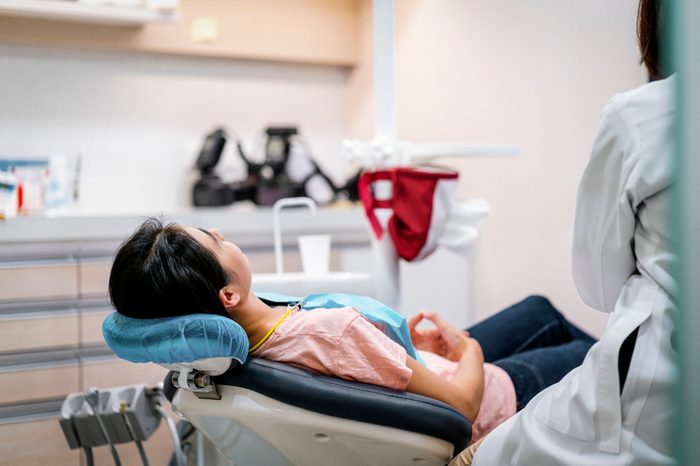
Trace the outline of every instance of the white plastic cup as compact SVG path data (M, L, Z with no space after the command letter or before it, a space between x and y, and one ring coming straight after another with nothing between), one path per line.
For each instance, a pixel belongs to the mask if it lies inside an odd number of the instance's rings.
M328 273L330 269L330 259L331 239L330 235L306 235L297 237L300 251L303 270L305 274L318 275Z

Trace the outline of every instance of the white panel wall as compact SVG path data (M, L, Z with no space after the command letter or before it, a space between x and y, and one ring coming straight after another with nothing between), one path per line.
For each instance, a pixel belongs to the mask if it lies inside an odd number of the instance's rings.
M557 0L502 0L492 1L460 0L398 0L397 91L399 138L421 142L453 141L517 143L523 148L518 158L449 160L462 170L461 193L465 198L484 197L494 210L484 224L475 257L474 296L477 317L483 317L533 293L547 294L573 320L597 335L602 330L606 317L589 310L580 300L574 288L569 267L576 187L588 157L600 111L612 94L635 87L645 80L638 62L635 31L636 0L570 2Z
M82 154L83 160L80 207L85 210L105 212L142 210L147 211L170 210L188 205L193 174L189 171L205 133L222 124L238 132L249 142L267 124L297 124L306 135L322 164L338 177L344 177L346 169L341 146L347 124L346 92L347 70L341 68L134 54L21 46L0 45L0 157L64 152Z

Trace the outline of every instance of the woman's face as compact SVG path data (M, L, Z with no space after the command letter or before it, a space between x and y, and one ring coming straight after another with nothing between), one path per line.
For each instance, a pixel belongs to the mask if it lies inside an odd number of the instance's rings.
M202 245L214 253L222 266L232 277L236 277L234 285L240 287L239 293L244 300L247 296L251 286L251 269L247 257L242 252L238 246L233 243L226 241L222 233L217 229L206 230L190 227L184 227L186 232Z

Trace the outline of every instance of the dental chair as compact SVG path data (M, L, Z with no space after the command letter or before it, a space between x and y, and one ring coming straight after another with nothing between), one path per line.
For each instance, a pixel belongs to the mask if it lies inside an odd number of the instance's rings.
M471 426L468 420L448 405L427 397L315 374L289 365L247 356L248 340L242 328L230 319L210 314L200 314L164 319L133 319L114 312L103 323L103 333L109 346L119 357L136 363L155 362L171 370L165 381L165 392L175 411L192 424L221 454L217 463L241 466L306 466L331 464L338 466L445 465L457 453L466 447L471 437Z

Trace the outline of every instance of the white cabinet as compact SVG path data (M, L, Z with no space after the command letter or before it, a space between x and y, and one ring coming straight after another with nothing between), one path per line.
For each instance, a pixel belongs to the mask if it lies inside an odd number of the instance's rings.
M0 15L14 16L54 20L115 25L123 25L130 26L156 22L176 21L180 15L173 9L167 11L152 9L146 5L136 6L123 6L112 4L94 4L90 2L47 0L0 0Z

